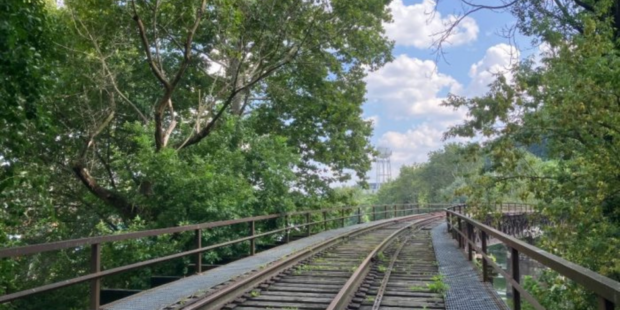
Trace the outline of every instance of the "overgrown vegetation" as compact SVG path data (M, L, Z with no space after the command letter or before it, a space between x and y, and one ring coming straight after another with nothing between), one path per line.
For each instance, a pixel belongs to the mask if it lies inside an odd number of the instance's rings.
M474 98L451 96L443 104L450 107L467 109L469 118L462 124L451 128L445 138L476 138L472 144L448 147L431 155L428 163L403 168L400 177L379 192L379 202L440 202L446 197L455 202L466 202L486 215L494 204L504 202L526 202L535 204L555 225L547 228L537 245L550 252L616 280L620 280L620 262L618 249L620 244L620 161L618 157L620 146L620 84L620 40L619 0L579 1L568 0L550 1L521 0L489 5L478 5L474 2L463 2L466 14L486 9L504 10L512 13L517 20L512 29L530 37L544 48L542 57L525 59L512 68L510 78L499 76L485 96ZM566 278L552 272L546 272L536 280L529 279L526 284L547 309L596 309L595 295ZM448 164L437 167L445 159L449 159ZM458 151L459 156L449 156L454 151Z
M0 3L0 172L0 241L4 247L274 213L349 203L351 195L335 193L330 184L357 176L363 180L372 160L371 123L362 119L366 69L375 70L391 59L392 44L385 35L382 24L390 19L386 1L266 1L192 0L118 1L64 0L62 7L50 0L17 0ZM88 269L88 248L0 261L0 295L79 275ZM155 257L191 247L191 236L180 235L118 243L103 248L104 268ZM7 305L0 305L0 309L85 309L87 284ZM105 288L145 288L150 274L182 274L186 272L187 259L104 279ZM244 226L205 231L203 237L210 242L247 234ZM246 244L204 254L205 264L247 252ZM256 227L259 232L283 223L266 223Z
M544 46L546 52L541 59L525 59L513 68L510 79L500 75L485 96L474 98L450 96L444 105L469 110L468 120L446 132L446 138L475 138L471 144L451 144L429 155L429 162L402 167L399 178L383 186L375 198L353 188L334 190L329 185L355 175L363 179L371 163L371 123L362 119L366 69L374 70L391 60L392 43L385 36L382 24L390 20L386 1L319 0L234 1L230 0L130 1L65 0L60 8L52 0L13 0L0 3L0 242L5 247L320 207L380 203L466 202L485 214L495 202L529 202L557 225L548 227L539 245L547 251L620 281L620 151L620 0L505 1L498 7L464 2L467 14L483 9L506 9L517 18L513 28ZM72 277L88 269L88 248L0 261L0 295ZM105 269L190 248L192 236L176 235L111 244L102 250ZM594 309L594 295L551 271L536 280L528 279L525 283L547 309ZM0 309L84 309L88 287L81 285L15 303L0 305ZM187 259L104 279L104 287L145 288L149 274L186 274ZM245 226L205 231L203 237L213 242L247 233ZM247 251L246 244L204 254L205 263L222 260ZM281 223L269 223L256 227L260 231Z

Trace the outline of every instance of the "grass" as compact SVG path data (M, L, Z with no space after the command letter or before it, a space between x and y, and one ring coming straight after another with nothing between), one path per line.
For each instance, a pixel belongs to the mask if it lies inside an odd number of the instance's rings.
M444 277L441 275L436 275L432 277L433 282L428 284L427 283L427 287L431 292L438 293L445 296L446 292L448 291L449 287L448 285L444 283Z

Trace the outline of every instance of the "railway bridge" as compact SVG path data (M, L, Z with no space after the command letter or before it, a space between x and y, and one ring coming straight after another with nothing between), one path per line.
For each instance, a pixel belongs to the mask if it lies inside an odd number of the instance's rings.
M16 261L49 252L72 251L90 256L87 271L76 266L76 275L68 275L66 280L15 292L8 291L0 297L0 305L19 305L43 294L53 294L67 287L89 285L88 309L106 310L177 309L295 310L350 309L372 310L437 309L521 309L526 305L535 309L545 309L523 286L521 259L527 258L570 279L593 293L597 299L595 307L602 310L611 310L620 305L620 283L546 252L518 239L526 232L545 224L544 220L533 221L537 214L528 207L521 205L502 205L497 208L495 226L488 220L478 221L466 205L407 205L359 206L267 215L167 228L0 249L0 259ZM161 236L171 236L180 240L191 240L186 249L139 261L112 266L102 266L102 258L106 253L126 247L127 242L138 242L147 247L161 241ZM185 267L182 275L166 275L152 276L152 288L140 291L106 287L106 278L138 270L150 270L163 264ZM215 264L207 257L210 253L231 247L244 251L247 255ZM508 268L502 268L489 253L490 243L503 244L510 254ZM495 291L492 284L493 272L503 277L509 286L511 299L506 302Z

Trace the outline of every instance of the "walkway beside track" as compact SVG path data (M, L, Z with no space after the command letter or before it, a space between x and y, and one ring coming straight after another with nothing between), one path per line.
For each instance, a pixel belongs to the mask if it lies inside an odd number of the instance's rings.
M326 231L279 246L257 254L199 274L187 277L171 283L153 288L106 305L101 306L101 310L158 310L174 304L192 295L203 292L243 275L298 251L331 238L353 231L395 219L390 219L364 223Z
M489 283L483 283L480 276L473 266L459 249L455 242L446 231L447 229L446 222L433 228L432 231L433 244L439 266L440 273L445 277L445 281L450 287L445 298L446 310L500 310L507 309L504 304Z

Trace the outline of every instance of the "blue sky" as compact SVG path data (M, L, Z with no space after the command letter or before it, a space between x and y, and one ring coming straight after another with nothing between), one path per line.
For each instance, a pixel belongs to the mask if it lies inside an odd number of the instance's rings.
M375 146L392 148L392 175L396 176L401 166L426 161L428 152L440 149L444 143L442 139L443 132L448 128L463 121L466 117L466 110L455 111L439 105L449 92L469 97L484 94L497 73L506 74L507 68L521 58L534 53L537 49L531 47L530 40L523 37L517 37L518 48L509 44L509 40L499 35L502 29L515 23L514 18L508 13L481 11L467 17L449 38L450 46L444 47L445 59L438 58L431 46L436 36L454 16L463 11L459 0L442 0L437 7L432 0L393 0L390 5L394 22L385 25L388 37L395 41L394 61L374 72L370 72L367 78L367 101L364 105L364 116L375 121L372 142ZM368 173L370 182L375 182L375 169Z

